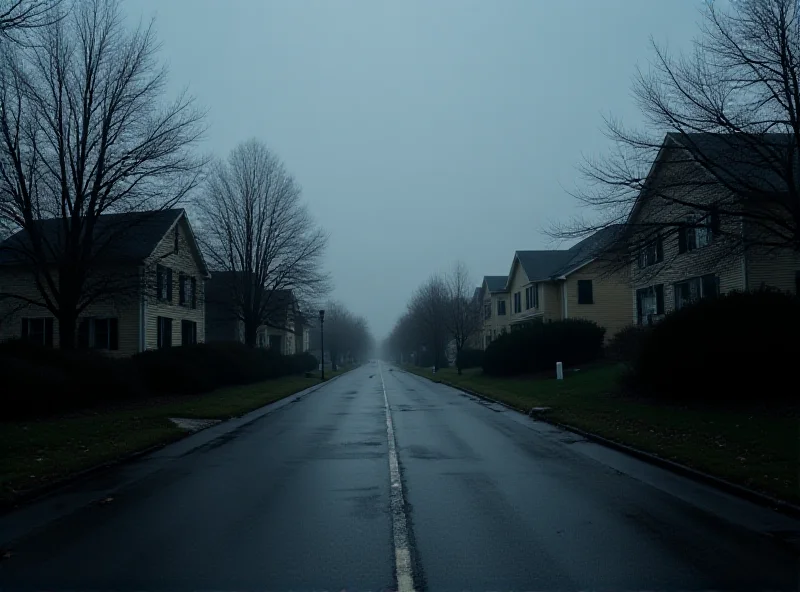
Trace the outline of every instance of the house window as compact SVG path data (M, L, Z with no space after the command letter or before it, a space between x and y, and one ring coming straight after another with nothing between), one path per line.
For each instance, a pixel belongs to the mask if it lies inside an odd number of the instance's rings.
M720 233L719 214L716 208L712 208L708 215L700 221L697 216L687 217L684 225L679 228L678 235L678 247L679 253L683 253L704 247L712 243L715 236Z
M578 304L593 304L593 287L592 280L588 279L587 279L577 281L578 295Z
M196 279L187 275L181 274L179 276L179 304L183 306L188 306L192 308L196 308Z
M157 345L159 349L171 347L172 345L172 319L167 317L157 316Z
M197 343L197 323L189 320L181 320L181 342L182 346L193 345Z
M158 299L168 302L172 302L172 271L171 269L161 265L157 265L157 295Z
M487 320L491 318L491 312L492 308L490 303L488 303L484 305L484 320Z
M21 319L21 336L23 340L43 346L52 347L53 343L53 317L40 317L38 318L25 318Z
M525 292L526 296L525 298L526 302L526 310L532 308L538 308L539 304L538 301L538 284L534 284L531 286L527 287Z
M111 350L118 350L118 318L85 318L80 321L78 332L78 346L81 348L87 348Z
M639 253L639 267L644 268L663 261L663 241L661 235L659 234L642 248Z
M678 310L702 298L716 298L719 294L719 278L714 274L708 274L703 276L694 278L674 284L674 299L675 309Z
M275 350L279 353L281 352L281 335L269 335L269 348Z
M514 313L518 313L521 312L521 292L516 292L514 295Z
M664 297L663 284L652 286L646 288L638 289L636 293L637 315L637 323L640 325L652 324L655 316L664 314Z
M496 313L500 316L502 316L506 315L506 301L503 299L497 301L498 313Z

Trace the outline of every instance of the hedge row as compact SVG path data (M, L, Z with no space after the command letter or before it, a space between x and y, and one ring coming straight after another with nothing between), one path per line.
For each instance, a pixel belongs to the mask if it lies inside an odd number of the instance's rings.
M538 372L554 369L556 363L561 362L566 366L585 363L596 359L602 355L605 329L591 321L580 319L567 319L553 322L539 322L524 326L501 336L491 343L484 353L483 368L485 373L496 376L504 376Z
M38 346L20 341L0 342L0 376L4 377L0 392L0 420L35 417L85 408L103 402L146 397L156 393L195 394L207 392L224 386L244 384L315 370L318 364L316 358L308 353L285 357L263 348L251 348L239 343L213 343L149 351L125 359L111 358L94 351L66 351Z
M703 300L669 314L660 322L648 330L628 334L631 343L621 347L629 351L631 367L630 382L640 392L667 400L719 402L753 402L786 399L798 400L800 385L795 369L800 359L800 300L797 296L770 290L748 293L731 292L715 299Z

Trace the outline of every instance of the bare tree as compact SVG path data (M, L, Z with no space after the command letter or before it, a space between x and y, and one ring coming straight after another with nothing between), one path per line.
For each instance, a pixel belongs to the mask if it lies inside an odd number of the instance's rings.
M138 278L117 277L107 263L117 241L125 233L133 232L124 216L118 225L104 224L102 233L98 232L98 219L104 214L167 209L181 202L197 184L202 161L196 157L191 148L202 133L202 113L194 107L193 100L184 93L172 102L163 102L166 71L156 60L157 43L152 24L129 30L123 22L119 4L112 0L88 0L60 5L61 13L32 31L32 43L3 49L0 66L0 219L12 230L19 230L19 240L4 243L6 262L9 257L32 275L36 295L15 289L15 284L7 285L1 296L49 310L58 320L61 348L74 348L77 317L87 306L135 289Z
M63 0L0 0L0 44L4 41L20 42L19 34L28 32L32 29L48 26L63 16L58 10Z
M354 362L362 360L373 351L374 343L366 319L353 314L346 306L339 302L330 301L326 304L325 323L325 345L330 357L333 371L337 369L340 362L349 361Z
M410 320L416 327L416 332L424 342L426 347L431 347L434 365L434 369L438 370L443 365L444 351L449 334L446 322L449 300L448 286L444 278L439 275L433 275L421 286L417 289L408 306Z
M623 223L630 242L625 259L630 260L665 236L706 230L711 227L726 238L719 257L726 258L749 248L800 251L800 33L800 9L797 0L740 0L723 9L719 3L707 1L702 28L690 54L676 57L654 43L654 59L649 70L639 70L632 89L648 125L643 130L630 130L613 118L605 119L607 135L614 143L614 149L607 157L586 160L581 169L588 186L573 194L598 215L595 219L579 217L566 225L556 225L550 233L562 239L586 235L610 224ZM628 216L640 199L653 200L662 214L639 222ZM656 171L651 169L659 154L670 170L653 182ZM697 213L692 223L675 213L689 210Z
M465 264L460 261L455 263L454 267L445 279L447 290L447 304L444 321L446 327L456 344L456 363L458 374L461 374L460 354L466 343L482 328L482 319L478 302L474 299L474 286L470 279L468 270Z
M209 304L226 307L244 324L245 344L255 345L258 326L275 324L276 307L283 305L276 295L290 289L300 301L314 300L329 290L329 277L321 270L322 260L327 243L327 235L316 224L301 199L300 188L281 162L264 144L255 139L238 145L231 153L227 162L219 162L214 166L198 204L198 216L201 223L200 240L212 268L234 273L223 302Z

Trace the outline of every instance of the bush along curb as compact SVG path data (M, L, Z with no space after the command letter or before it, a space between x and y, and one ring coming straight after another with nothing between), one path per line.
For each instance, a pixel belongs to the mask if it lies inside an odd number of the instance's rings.
M14 499L0 502L0 515L9 513L24 505L38 501L80 480L91 476L102 471L132 462L142 457L166 447L214 426L223 425L227 422L244 417L242 416L232 417L215 424L207 426L199 430L175 434L175 437L147 447L64 476L49 483L31 489L20 491ZM324 381L307 388L305 393L301 394L296 398L301 399L349 372L349 370ZM298 395L299 391L250 411L244 414L255 412L290 397ZM247 425L260 419L269 412L252 418L241 426Z
M581 436L587 439L627 454L673 472L711 486L744 499L795 518L800 518L800 506L731 482L665 458L646 452L575 427L548 419L544 414L535 414L486 395L454 384L444 380L438 379L433 380L421 375L415 374L420 377L455 389L479 398L505 407L516 412L525 414L537 421L541 421Z

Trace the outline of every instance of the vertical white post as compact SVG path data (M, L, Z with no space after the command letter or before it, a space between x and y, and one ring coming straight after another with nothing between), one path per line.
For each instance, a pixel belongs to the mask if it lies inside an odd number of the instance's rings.
M556 365L556 374L557 380L563 380L563 367L562 362L557 362Z

